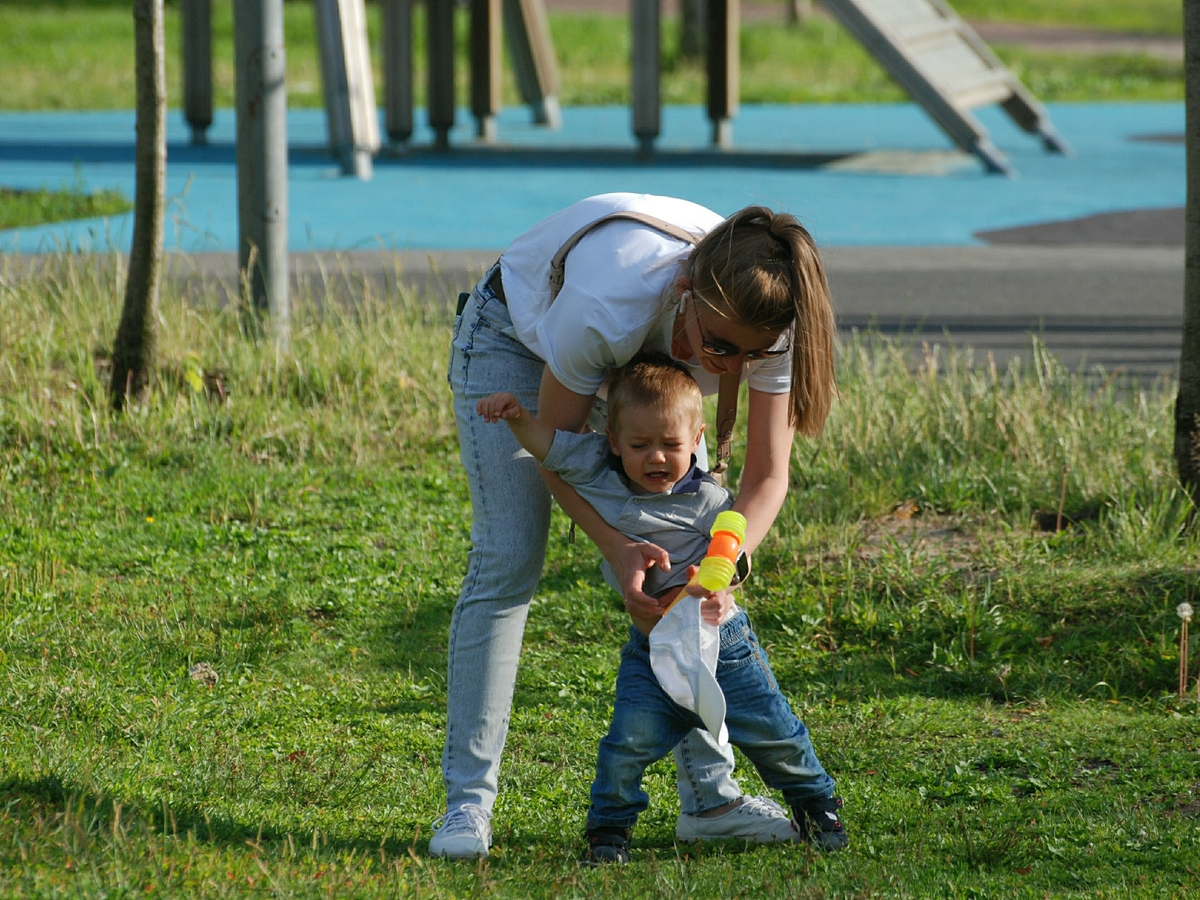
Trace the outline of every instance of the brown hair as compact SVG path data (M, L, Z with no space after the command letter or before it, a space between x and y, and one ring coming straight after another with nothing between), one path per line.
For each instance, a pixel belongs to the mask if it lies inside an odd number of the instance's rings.
M792 327L792 377L789 422L805 436L820 435L837 389L834 360L835 322L824 267L810 233L791 215L752 205L733 214L699 241L689 257L693 291L714 307L715 311L744 323L775 332Z
M700 389L687 367L664 353L652 350L642 350L625 365L615 370L608 392L608 427L611 432L617 433L622 409L631 406L644 406L664 411L683 411L691 414L697 431L703 423L702 397Z

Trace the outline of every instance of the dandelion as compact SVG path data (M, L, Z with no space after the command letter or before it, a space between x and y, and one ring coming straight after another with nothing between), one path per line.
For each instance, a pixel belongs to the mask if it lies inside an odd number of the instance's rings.
M1179 675L1179 699L1183 700L1187 691L1188 675L1189 624L1194 614L1192 605L1186 601L1178 604L1176 611L1181 620Z

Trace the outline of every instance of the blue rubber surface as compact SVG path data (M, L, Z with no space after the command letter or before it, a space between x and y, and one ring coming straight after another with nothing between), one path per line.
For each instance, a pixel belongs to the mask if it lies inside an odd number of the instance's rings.
M1042 151L1039 140L1018 130L997 107L977 113L1019 174L1014 178L986 174L973 158L960 156L923 112L913 104L744 106L734 124L735 151L723 155L707 149L709 126L701 107L666 107L657 158L647 163L636 158L627 107L567 108L558 133L532 126L525 108L507 109L500 115L498 150L473 144L473 119L461 110L449 155L430 151L431 133L421 126L409 153L377 159L373 181L343 177L326 150L323 112L311 109L289 113L290 245L292 250L500 248L542 217L586 195L617 190L670 194L690 199L725 214L754 202L788 210L800 217L823 245L972 245L974 232L1113 211L1184 205L1185 195L1184 145L1139 137L1183 134L1184 110L1182 103L1051 104L1051 119L1076 152L1069 159ZM116 187L133 197L134 113L0 113L0 184L9 187ZM192 147L180 112L172 111L169 126L167 248L192 252L236 250L237 233L233 111L219 110L206 147ZM0 251L43 252L66 247L89 250L128 249L133 217L127 216L0 232Z

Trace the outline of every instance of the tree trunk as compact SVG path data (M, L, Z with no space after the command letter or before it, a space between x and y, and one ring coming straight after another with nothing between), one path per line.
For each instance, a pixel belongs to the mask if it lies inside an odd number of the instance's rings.
M1186 205L1186 249L1183 330L1179 374L1179 389L1176 406L1175 456L1180 478L1195 500L1200 500L1200 460L1197 453L1198 421L1200 414L1200 0L1184 0L1186 143L1187 196Z
M154 363L155 333L161 277L166 163L166 96L163 0L133 0L135 27L136 109L136 182L134 208L134 228L122 314L113 348L110 396L113 409L121 411L129 399L141 395L148 386Z

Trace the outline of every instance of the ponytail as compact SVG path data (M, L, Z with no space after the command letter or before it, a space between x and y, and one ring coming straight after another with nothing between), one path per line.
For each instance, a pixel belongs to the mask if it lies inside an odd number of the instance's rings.
M836 391L834 351L835 323L824 266L811 235L792 215L750 205L731 216L701 239L690 256L692 289L735 320L770 331L792 328L791 364L792 372L789 412L789 424L808 437L821 434Z

